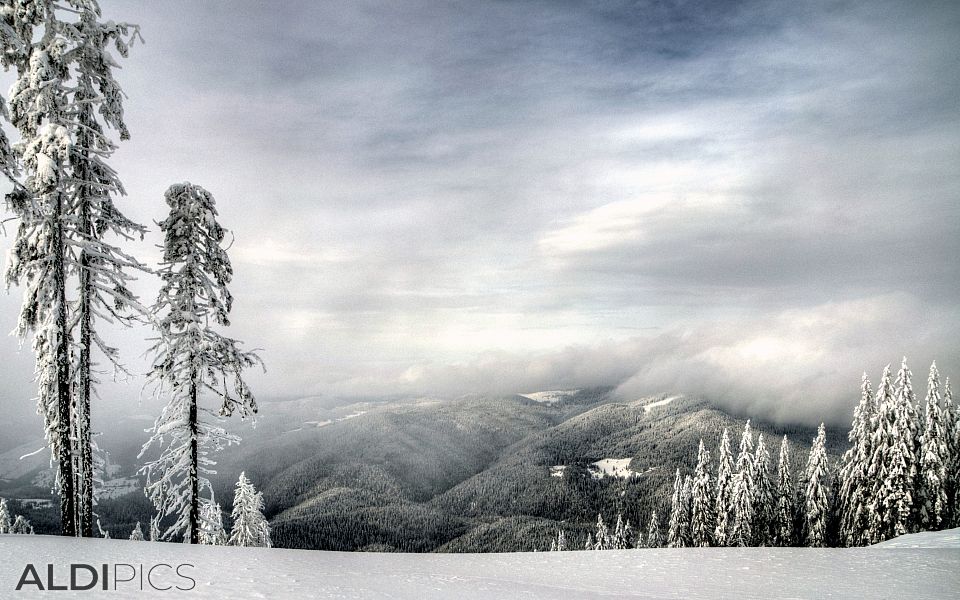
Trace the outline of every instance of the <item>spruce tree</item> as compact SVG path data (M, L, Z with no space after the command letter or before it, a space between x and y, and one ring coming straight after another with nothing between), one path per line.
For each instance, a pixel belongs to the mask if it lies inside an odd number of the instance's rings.
M0 497L0 534L10 533L12 525L8 505L6 499Z
M594 543L594 550L606 550L610 548L608 529L602 517L602 514L598 513L595 538Z
M774 529L776 505L773 486L770 479L770 454L766 447L762 432L758 438L753 464L754 486L754 518L753 535L755 545L765 546L774 545Z
M676 472L673 492L671 500L671 514L668 527L667 542L668 547L683 547L684 510L683 501L683 482L679 468Z
M161 534L159 526L159 514L150 520L150 536L149 541L153 542L157 542L161 541Z
M946 488L947 498L947 507L945 519L946 526L953 527L960 525L960 413L953 401L949 377L945 379L943 397L945 430L947 438L948 454L948 462Z
M692 546L691 529L692 501L692 492L693 484L691 475L685 475L681 492L682 512L682 518L680 530L681 543L681 547L688 547Z
M650 548L660 548L663 544L657 511L653 511L651 515L650 521L648 526L648 530L645 547Z
M692 545L696 547L710 547L715 521L713 510L714 497L710 478L709 469L710 456L701 438L699 443L697 464L694 475L692 488L690 536Z
M729 533L732 522L732 506L734 461L730 446L728 430L724 428L721 438L718 454L718 470L716 488L716 499L715 510L717 523L714 533L714 543L718 546L729 546Z
M740 444L740 450L736 464L737 472L734 478L733 489L733 523L730 533L729 544L735 546L752 546L752 530L754 515L754 499L755 491L753 469L753 440L749 419L745 425Z
M27 535L34 534L34 530L29 520L27 520L23 515L17 515L10 530L10 534L16 534Z
M822 423L818 429L818 433L812 444L805 473L805 492L804 497L806 540L806 545L810 547L825 547L827 540L827 525L829 514L828 465L825 444L825 429Z
M557 537L555 541L557 551L564 551L567 549L566 546L565 533L562 529L558 529L557 533ZM222 531L222 524L221 529Z
M790 467L790 459L788 438L785 434L781 443L778 462L778 472L776 490L776 504L775 543L779 546L792 546L794 542L794 522L796 513L794 490Z
M904 449L903 454L905 465L905 483L907 494L899 498L903 504L896 509L897 514L904 509L906 515L905 532L917 531L919 517L918 504L915 497L918 485L919 461L919 451L922 422L919 416L917 401L912 385L912 374L904 357L896 379L897 430L902 439L901 443Z
M143 531L141 525L139 521L137 521L135 527L132 532L129 538L132 541L144 541L144 536Z
M947 439L941 406L940 379L935 361L930 368L927 391L925 399L925 424L920 442L920 455L919 492L917 501L920 527L927 530L939 529L944 519L947 508L947 499L945 487L947 463L949 459Z
M205 545L227 545L228 539L223 525L222 516L222 510L220 505L211 499L203 502L201 510L201 519L199 543Z
M263 501L262 494L255 489L253 485L242 472L239 477L236 487L232 512L233 524L229 541L229 545L236 546L271 547L270 526L263 514Z
M168 538L183 532L190 543L199 543L201 491L211 488L206 476L214 462L210 454L238 441L237 437L226 433L218 420L239 410L242 418L257 413L257 404L242 377L243 369L262 363L256 353L241 351L239 341L223 336L212 325L228 326L233 299L227 287L232 277L232 268L223 244L225 231L216 220L217 213L213 196L201 187L185 183L172 185L164 195L171 213L159 226L164 235L163 264L159 271L163 284L155 307L161 336L151 350L154 359L148 380L156 383L158 392L169 394L169 401L152 429L153 434L141 454L154 444L161 448L160 456L142 467L147 479L146 492L161 515L176 515L176 519L163 535ZM219 408L215 411L201 405L204 394L215 396Z
M625 526L622 518L622 514L618 513L611 545L612 549L617 550L627 549Z
M583 550L588 551L592 551L596 549L593 540L592 534L588 531L585 541Z
M870 523L876 520L874 499L871 495L873 487L868 477L868 470L872 451L873 427L876 420L876 408L871 384L867 374L863 373L861 383L861 391L860 400L855 410L851 429L848 435L850 446L843 455L839 474L838 510L840 514L839 536L842 544L846 546L860 546L868 544Z

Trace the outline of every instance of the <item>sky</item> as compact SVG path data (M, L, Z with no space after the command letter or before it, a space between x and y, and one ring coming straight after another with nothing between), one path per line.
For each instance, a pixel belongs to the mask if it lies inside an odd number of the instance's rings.
M876 381L884 365L908 357L921 394L931 360L947 375L960 376L960 18L955 2L567 2L563 1L231 2L103 0L104 18L139 23L144 40L118 70L131 135L111 159L129 194L118 203L134 219L149 225L164 218L163 191L173 182L190 181L211 190L232 237L234 313L229 334L260 350L268 370L248 377L260 397L500 394L612 384L624 400L660 392L703 395L729 408L780 421L848 423L864 370ZM32 354L11 337L0 339L0 406L32 412ZM140 410L141 381L103 384L104 406ZM133 370L143 370L144 329L110 332ZM0 297L0 329L14 329L19 289ZM148 263L159 259L156 233L127 249ZM144 276L137 290L151 301L160 285Z

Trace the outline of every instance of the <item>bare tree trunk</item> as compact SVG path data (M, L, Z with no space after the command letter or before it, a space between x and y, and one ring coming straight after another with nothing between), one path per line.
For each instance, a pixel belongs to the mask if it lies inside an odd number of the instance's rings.
M58 331L55 352L57 410L58 462L58 473L60 485L61 535L74 537L77 533L76 523L75 486L73 463L73 442L71 438L71 429L72 412L70 388L69 342L66 290L65 244L62 219L64 211L62 194L58 192L53 218L54 270L54 280L56 299L56 323Z
M189 420L188 424L191 436L190 455L190 487L191 491L189 520L190 534L190 544L199 544L200 513L199 508L199 479L198 446L199 429L198 418L198 390L196 381L197 375L196 371L192 367L189 393L190 397L189 404ZM191 356L191 366L194 360Z
M78 407L77 414L78 478L80 482L79 490L78 527L80 536L92 537L93 471L91 425L91 333L92 325L91 296L92 290L91 259L85 248L80 256L80 345L77 380ZM89 240L93 235L91 220L89 198L84 195L81 199L80 210L80 225L83 236ZM81 195L87 191L84 186Z

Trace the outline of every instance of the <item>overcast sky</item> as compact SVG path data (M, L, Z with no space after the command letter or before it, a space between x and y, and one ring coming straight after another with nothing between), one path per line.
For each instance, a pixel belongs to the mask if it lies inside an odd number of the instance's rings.
M369 2L113 1L103 1L105 18L140 23L146 44L135 48L119 73L132 140L123 143L113 162L130 194L121 204L130 216L149 224L164 217L163 190L186 179L215 193L223 224L234 231L234 335L263 350L269 372L249 377L259 396L516 392L610 384L626 397L669 391L699 393L742 410L783 420L848 421L863 369L876 379L884 365L908 355L921 393L930 360L960 380L960 5L954 2ZM32 357L12 337L0 340L2 403L30 410ZM145 330L113 335L135 368ZM0 299L0 328L13 330L19 290ZM139 383L106 387L109 403L136 403ZM129 249L145 260L156 260L155 237ZM147 279L140 292L152 300L158 284Z

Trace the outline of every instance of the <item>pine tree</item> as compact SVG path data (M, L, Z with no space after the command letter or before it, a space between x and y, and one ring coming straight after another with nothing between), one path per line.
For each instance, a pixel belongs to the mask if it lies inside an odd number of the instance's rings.
M79 335L74 372L74 397L75 407L73 437L76 447L77 515L79 534L92 536L94 469L94 444L90 429L91 395L97 382L93 372L92 350L97 349L115 369L125 371L118 361L118 352L99 335L97 322L130 324L124 309L134 307L141 315L146 312L129 288L131 277L127 270L147 270L137 260L106 240L107 234L125 240L143 236L145 228L125 217L115 204L113 196L126 194L117 174L106 162L116 147L106 134L106 129L114 129L122 140L130 138L123 117L123 94L113 75L114 61L107 49L110 45L126 58L130 46L139 36L139 28L131 24L99 21L100 10L95 1L78 3L79 14L74 28L82 49L77 55L74 98L77 129L70 156L73 175L70 196L72 210L77 216L76 239L72 242L79 251L77 320Z
M228 539L222 521L222 510L219 504L215 502L212 500L205 500L202 505L199 543L205 545L227 545Z
M646 548L660 548L663 544L657 512L653 510L648 527L648 532L646 538Z
M594 550L606 550L610 548L608 529L600 513L598 515L596 526L596 531L594 543Z
M15 184L6 201L19 222L6 274L7 284L24 287L24 297L16 332L21 338L33 334L39 411L44 417L46 435L57 469L56 486L60 492L61 532L65 535L92 535L92 443L89 426L89 404L91 389L91 350L99 348L115 363L115 350L103 344L92 325L95 314L109 321L132 302L123 268L137 263L114 246L101 242L104 234L143 232L141 227L124 218L109 197L123 191L116 174L105 163L115 148L104 132L107 127L117 129L122 140L128 135L122 120L122 94L111 73L116 63L105 47L109 44L125 57L130 44L139 34L135 25L100 21L100 8L95 0L77 0L66 5L50 0L32 0L19 9L5 12L2 35L4 67L15 67L18 76L12 87L8 112L0 100L0 113L6 114L22 138L10 154L5 135L0 135L0 169ZM79 301L75 307L67 298L72 276L79 278ZM11 160L18 159L26 176L22 184L15 180ZM79 327L79 340L73 337Z
M641 547L642 543L642 532L638 532L637 535L638 540L634 540L634 530L628 518L624 527L624 546L626 549L638 547Z
M627 549L627 547L624 523L622 518L622 514L618 513L614 533L611 544L612 549L617 550Z
M766 447L762 432L758 438L752 469L754 477L754 520L753 533L755 545L765 546L774 545L774 529L776 506L773 487L770 478L770 454Z
M592 535L592 534L588 531L583 550L587 551L591 551L595 550L595 546Z
M729 543L734 546L752 546L752 528L754 516L754 499L755 491L753 471L753 441L749 419L745 425L740 444L740 450L736 464L737 472L734 478L732 503L733 501L733 525L731 529Z
M11 533L11 527L12 527L9 509L6 499L0 497L0 534Z
M683 541L684 515L685 509L683 503L683 482L679 468L676 471L674 487L671 502L671 514L668 527L667 542L668 547L683 547Z
M949 461L948 447L946 441L947 436L944 425L941 407L940 382L939 374L935 361L930 368L927 392L925 400L925 424L920 442L920 455L919 492L917 501L920 525L924 529L938 529L942 524L947 508L947 500L945 488L947 462Z
M162 538L159 526L159 515L151 519L150 526L150 542L159 542Z
M710 547L715 521L713 513L713 493L709 471L710 456L701 438L698 450L698 460L693 479L691 507L691 544L696 547Z
M151 350L154 358L149 380L158 384L157 391L169 394L169 401L152 430L153 434L141 454L154 444L161 447L160 457L146 464L142 470L147 476L146 492L161 515L176 515L177 519L163 535L168 538L182 532L191 543L199 542L201 491L211 486L206 477L214 463L210 453L240 440L237 436L227 434L219 422L219 417L229 416L238 408L242 418L256 413L257 405L241 374L244 369L261 363L256 353L240 351L238 341L224 336L213 329L212 323L228 327L233 298L226 287L232 277L232 267L222 244L225 232L216 220L217 213L213 196L201 187L186 183L172 185L164 195L171 214L159 225L165 237L163 263L160 272L163 283L155 309L161 336ZM204 391L217 397L220 409L215 412L200 405Z
M11 528L9 533L16 534L21 534L23 535L34 534L34 530L29 520L21 515L17 515Z
M806 539L807 545L811 547L822 547L826 545L827 537L827 521L829 517L829 493L827 486L828 469L825 442L825 428L821 423L816 437L813 441L805 473L806 486L804 495Z
M137 520L136 525L131 534L129 538L132 541L144 541L144 536L143 531L141 525Z
M872 483L871 496L874 506L871 510L870 542L874 543L907 533L910 527L915 473L915 445L912 438L914 426L910 423L913 414L909 370L903 366L898 377L896 396L891 380L889 364L885 369L877 394L876 405L876 416L871 442L872 454L867 473L868 480Z
M255 489L253 485L242 472L239 477L236 487L232 512L233 524L229 541L229 545L238 546L271 547L270 526L263 514L263 501L262 494Z
M943 394L945 431L947 436L948 458L946 489L948 504L945 519L946 524L951 527L960 525L960 413L953 401L949 376L945 381Z
M564 551L567 549L566 546L565 533L562 529L558 529L556 539L554 543L557 551Z
M718 457L719 462L716 489L716 503L715 508L717 524L714 533L714 541L716 546L727 546L729 542L729 533L732 522L732 505L734 462L730 446L728 430L724 428L720 443Z
M905 527L906 532L916 531L919 521L916 498L916 490L918 482L919 460L919 450L922 422L919 416L918 405L912 386L912 374L904 357L896 379L897 429L902 439L901 443L904 449L903 454L905 465L905 483L907 494L901 497L902 504L895 512L905 511L906 518Z
M777 546L792 546L794 542L794 519L796 512L794 497L794 490L790 468L790 459L788 438L785 434L781 443L778 464L778 473L776 491L776 522L775 527L776 531L775 542Z
M874 500L871 496L872 486L867 473L872 452L873 428L876 416L876 408L871 384L866 372L862 376L860 401L854 412L853 422L848 437L850 448L843 454L839 475L840 487L838 495L838 510L840 514L840 541L847 546L860 546L868 544L870 523L876 520Z
M684 478L681 495L682 505L682 518L680 530L681 543L681 547L688 547L692 546L691 529L692 503L692 492L693 484L691 475L686 475Z

